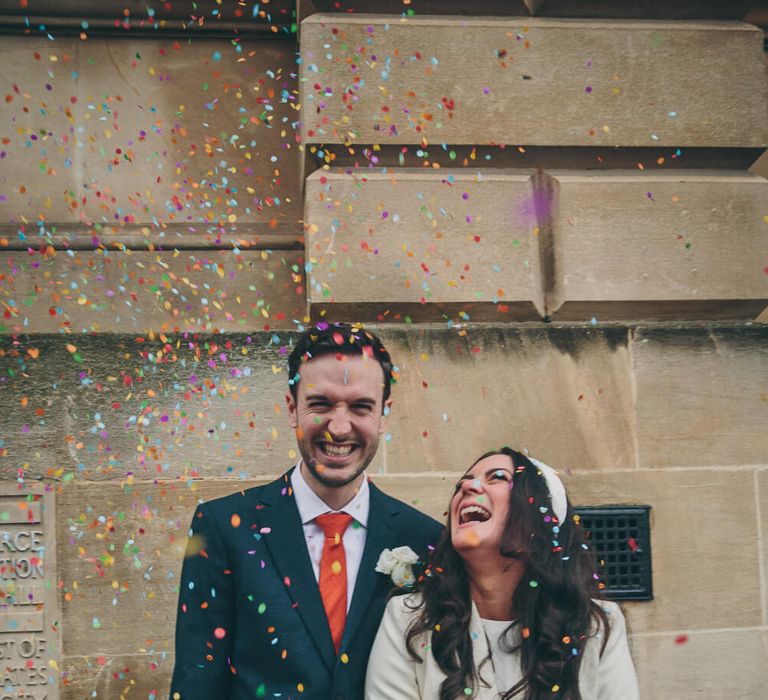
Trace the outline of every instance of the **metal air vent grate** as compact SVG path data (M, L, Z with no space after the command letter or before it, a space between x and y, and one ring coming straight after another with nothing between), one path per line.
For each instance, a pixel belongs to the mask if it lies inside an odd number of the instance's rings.
M649 517L650 506L588 506L574 508L575 513L579 515L588 540L598 562L598 572L605 586L604 592L607 598L617 600L649 600L653 599L651 568L651 551Z

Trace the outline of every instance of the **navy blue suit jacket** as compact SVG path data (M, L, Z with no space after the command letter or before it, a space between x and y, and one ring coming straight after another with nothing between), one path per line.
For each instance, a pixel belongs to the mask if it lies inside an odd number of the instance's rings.
M252 700L256 698L280 698L284 700L358 700L362 698L368 658L392 583L389 577L374 571L381 550L406 545L425 557L428 544L435 544L442 528L436 521L370 485L370 511L364 550L338 658L335 651L292 491L289 472L276 481L200 505L193 516L192 535L182 570L176 632L176 656L170 697L185 700Z

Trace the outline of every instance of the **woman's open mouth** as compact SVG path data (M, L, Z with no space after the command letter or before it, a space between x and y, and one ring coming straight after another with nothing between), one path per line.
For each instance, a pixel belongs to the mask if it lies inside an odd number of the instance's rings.
M476 504L472 504L461 508L458 515L459 525L463 525L472 522L484 522L490 519L491 513L486 509Z

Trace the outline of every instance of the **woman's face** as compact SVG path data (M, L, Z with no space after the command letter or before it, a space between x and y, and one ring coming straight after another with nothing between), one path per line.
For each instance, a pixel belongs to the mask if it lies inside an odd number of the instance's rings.
M490 551L498 552L502 534L507 518L513 478L513 464L508 456L501 454L487 457L476 464L460 479L450 507L451 538L453 546L461 555L480 548Z

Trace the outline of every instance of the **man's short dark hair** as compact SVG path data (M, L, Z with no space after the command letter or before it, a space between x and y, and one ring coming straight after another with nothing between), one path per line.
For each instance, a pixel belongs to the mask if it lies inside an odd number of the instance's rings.
M324 354L367 355L378 361L383 371L384 378L383 391L384 403L389 397L393 380L393 366L391 357L379 338L374 334L358 325L340 322L335 323L321 322L304 331L299 337L288 359L289 389L294 399L296 399L300 375L301 364Z

